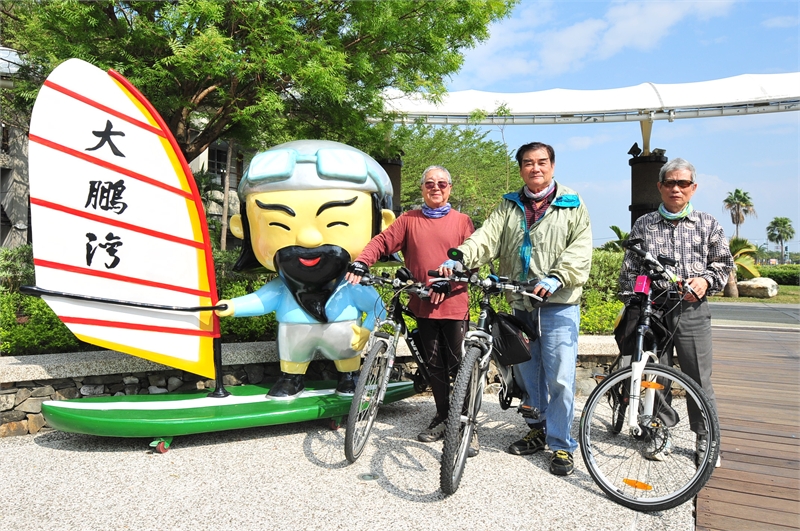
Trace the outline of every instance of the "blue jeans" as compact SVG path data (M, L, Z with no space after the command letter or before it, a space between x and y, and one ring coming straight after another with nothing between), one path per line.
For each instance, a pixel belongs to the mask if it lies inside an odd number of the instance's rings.
M580 314L579 305L547 304L539 309L541 337L531 345L531 361L514 366L514 376L525 395L523 403L538 408L541 412L539 422L546 421L546 442L552 451L563 450L573 453L579 446L570 434L574 413L574 400ZM526 321L533 326L534 313L514 309L515 316Z

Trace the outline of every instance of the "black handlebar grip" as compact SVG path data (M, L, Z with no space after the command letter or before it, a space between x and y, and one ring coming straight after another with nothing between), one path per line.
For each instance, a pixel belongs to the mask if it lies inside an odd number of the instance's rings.
M437 270L429 270L428 269L427 274L432 277L437 277L441 276Z

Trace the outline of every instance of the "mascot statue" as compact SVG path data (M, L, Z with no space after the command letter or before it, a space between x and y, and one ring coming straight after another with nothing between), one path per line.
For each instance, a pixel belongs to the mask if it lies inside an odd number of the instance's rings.
M233 269L241 270L260 265L278 273L278 277L253 293L218 303L227 305L227 309L217 311L219 316L248 317L275 312L278 325L277 343L282 374L266 396L286 400L297 397L304 389L304 374L317 352L334 362L340 374L336 393L351 396L355 388L354 372L360 369L360 354L374 325L376 314L384 311L375 288L350 284L343 280L349 263L356 258L372 237L394 221L391 205L392 187L388 175L376 161L362 151L337 142L313 140L300 140L279 145L255 155L237 188L241 205L240 214L231 217L230 228L235 237L243 240L241 256Z

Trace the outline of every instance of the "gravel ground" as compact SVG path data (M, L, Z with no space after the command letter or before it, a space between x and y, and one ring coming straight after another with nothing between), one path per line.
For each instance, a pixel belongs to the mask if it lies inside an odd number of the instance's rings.
M493 395L485 395L480 421L481 454L469 460L458 492L446 499L439 489L441 443L419 443L415 437L435 413L431 396L418 396L382 407L365 452L355 464L348 465L344 455L344 428L334 431L323 421L178 437L167 454L154 454L148 449L149 439L106 438L58 432L0 439L0 466L4 487L0 502L0 530L41 529L189 530L202 529L414 530L419 529L590 530L694 530L692 501L670 511L646 514L627 509L607 499L588 475L578 452L575 473L565 479L548 474L549 451L525 457L509 455L504 449L526 432L521 419L513 410L502 411Z

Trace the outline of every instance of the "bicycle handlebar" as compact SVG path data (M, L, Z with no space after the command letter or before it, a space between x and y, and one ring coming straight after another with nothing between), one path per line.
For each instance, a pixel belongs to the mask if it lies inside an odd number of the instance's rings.
M678 286L681 291L685 291L691 294L698 300L702 299L687 282L676 274L666 269L665 265L675 266L677 261L669 257L661 255L657 257L653 257L651 253L641 248L640 245L645 242L641 239L625 240L622 246L638 255L657 276L669 282Z
M366 286L381 285L390 285L394 291L398 292L403 291L415 294L421 298L429 298L431 292L426 285L420 282L415 282L413 279L404 281L400 279L383 276L374 275L370 273L366 273L361 278L359 284Z
M448 277L439 276L439 272L435 270L429 270L428 274L432 276L431 281L445 280L459 282L464 282L480 288L486 291L508 291L530 297L538 303L543 303L545 299L533 293L534 288L539 280L523 281L511 281L507 278L494 275L482 278L476 273L472 273L467 276L462 272L454 272Z

